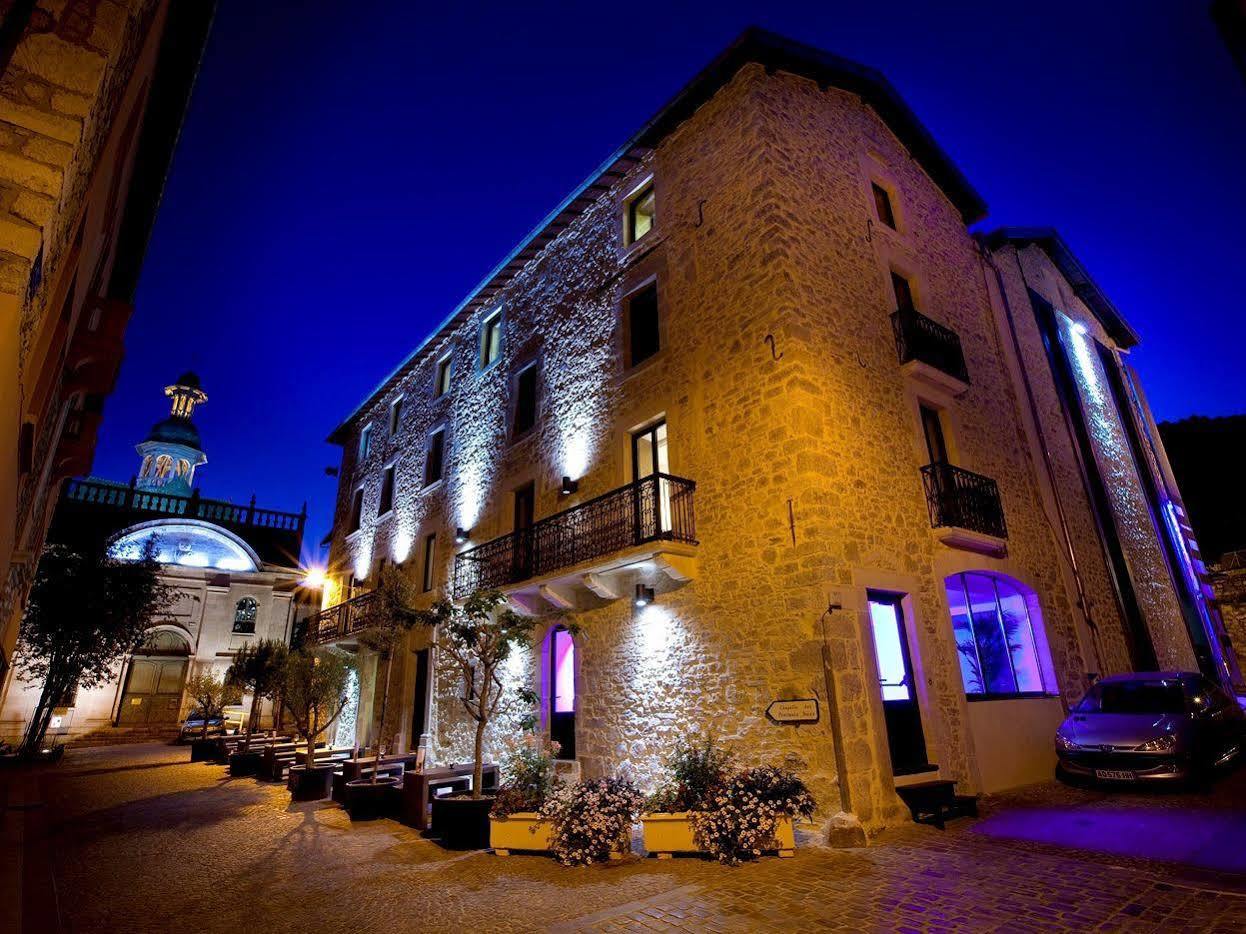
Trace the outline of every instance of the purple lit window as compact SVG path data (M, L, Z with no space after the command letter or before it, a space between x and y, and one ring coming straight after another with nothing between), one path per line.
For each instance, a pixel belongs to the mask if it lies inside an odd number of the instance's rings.
M1042 693L1044 689L1042 670L1031 617L1037 615L1037 608L1027 591L1016 582L1004 576L982 572L968 572L947 577L945 584L965 690L968 695L1009 695Z
M571 633L564 629L555 629L551 649L553 656L554 688L553 713L573 713L575 708L574 661L574 645Z

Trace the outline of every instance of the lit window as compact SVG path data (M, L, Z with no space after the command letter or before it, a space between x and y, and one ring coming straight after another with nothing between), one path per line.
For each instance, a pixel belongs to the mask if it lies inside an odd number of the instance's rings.
M434 563L436 543L436 536L434 532L426 536L424 540L422 590L427 593L433 589L434 577Z
M444 430L437 430L429 436L425 465L424 478L424 483L426 487L440 481L443 475L444 461Z
M155 475L157 479L165 479L170 475L173 469L173 460L171 456L167 455L161 455L156 458Z
M399 429L403 403L403 398L399 397L392 403L390 408L389 429L390 436L396 435Z
M1041 622L1033 595L1016 582L1004 576L985 572L968 572L947 577L945 585L966 695L989 696L1044 693L1043 669L1033 627Z
M372 425L368 424L362 430L360 434L359 449L359 460L366 458L369 454L371 449L372 435Z
M349 532L354 532L359 530L361 526L363 498L363 489L361 488L354 492L352 500L349 529Z
M518 436L524 434L534 426L537 414L539 387L537 364L532 364L520 372L516 379L515 388L515 404L513 422L513 435Z
M896 229L896 223L890 195L888 191L877 183L871 183L872 191L877 215L880 222L892 229Z
M480 363L482 369L492 365L500 357L502 336L502 324L500 311L493 313L483 324L481 330L480 353Z
M251 597L244 597L236 602L233 633L253 634L255 630L258 608L257 601Z
M626 313L628 333L629 366L634 366L655 355L660 349L659 314L657 283L651 283L628 298L626 304Z
M384 470L378 506L378 516L388 513L393 507L395 476L396 465L389 465Z
M653 228L655 221L655 194L653 184L650 183L628 201L626 216L626 243L629 245L641 239Z
M914 310L915 306L911 286L908 279L893 270L890 275L897 310Z
M437 368L434 391L434 396L438 398L448 393L450 389L452 372L452 359L449 355L438 361Z

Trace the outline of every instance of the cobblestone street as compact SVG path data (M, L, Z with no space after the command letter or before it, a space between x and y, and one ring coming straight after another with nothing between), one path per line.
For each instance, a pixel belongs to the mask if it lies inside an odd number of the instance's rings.
M890 833L866 849L842 850L803 846L795 858L729 868L696 859L661 861L639 857L605 867L567 869L544 857L449 853L393 820L353 824L332 804L291 805L285 787L229 777L221 767L189 763L187 748L150 745L71 751L60 765L35 774L6 773L6 833L24 833L24 929L75 932L135 931L266 932L373 930L634 930L676 928L705 931L784 930L1034 930L1240 931L1246 911L1246 877L1218 870L1198 853L1215 849L1216 839L1193 840L1185 864L1143 859L1125 852L1095 853L1027 838L1026 814L1037 814L1048 840L1061 813L1093 843L1095 827L1105 821L1127 835L1129 813L1180 821L1191 815L1240 841L1243 777L1239 772L1203 799L1177 795L1105 795L1052 787L984 802L983 821L959 821L945 832L914 825ZM1156 830L1143 822L1141 832L1154 839Z

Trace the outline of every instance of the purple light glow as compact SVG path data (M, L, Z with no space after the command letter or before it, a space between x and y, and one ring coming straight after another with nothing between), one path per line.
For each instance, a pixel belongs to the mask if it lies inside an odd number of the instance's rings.
M553 634L551 650L553 655L554 685L553 709L555 713L573 713L575 708L574 662L574 646L571 634L563 629L556 629Z

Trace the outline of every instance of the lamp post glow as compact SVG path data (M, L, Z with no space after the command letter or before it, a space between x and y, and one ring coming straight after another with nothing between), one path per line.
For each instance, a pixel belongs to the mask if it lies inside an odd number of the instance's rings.
M307 570L302 582L303 586L313 589L321 589L325 583L325 569L317 567L312 567Z

